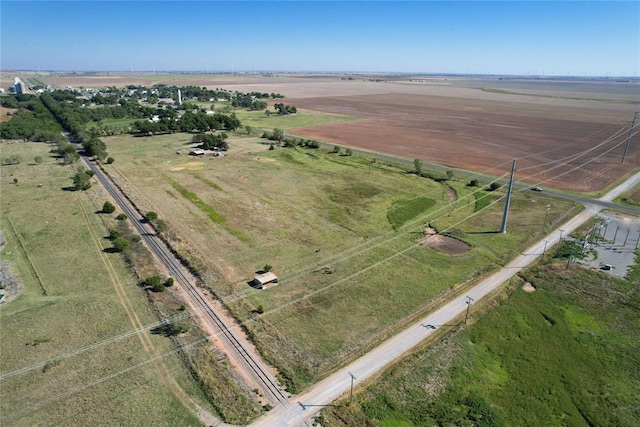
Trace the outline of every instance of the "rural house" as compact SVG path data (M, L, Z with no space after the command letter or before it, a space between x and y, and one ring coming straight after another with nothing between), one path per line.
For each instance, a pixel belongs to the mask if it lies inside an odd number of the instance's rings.
M253 285L259 289L263 289L266 285L270 283L274 283L277 284L278 282L278 277L274 274L270 272L260 274L254 277L253 281Z

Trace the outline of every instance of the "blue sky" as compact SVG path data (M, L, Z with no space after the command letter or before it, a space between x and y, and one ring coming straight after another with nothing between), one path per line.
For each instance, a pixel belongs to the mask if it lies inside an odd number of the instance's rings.
M457 73L634 76L640 75L640 2L596 2L574 1L558 2L414 1L410 2L264 1L181 1L125 1L20 1L2 0L0 4L1 68L8 69L98 71L304 71Z

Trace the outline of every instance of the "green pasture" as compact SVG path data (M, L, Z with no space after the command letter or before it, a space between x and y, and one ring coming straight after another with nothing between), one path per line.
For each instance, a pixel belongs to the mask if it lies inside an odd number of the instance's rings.
M116 291L116 283L121 285L126 299L143 325L150 325L158 321L137 281L119 255L104 252L111 244L105 238L110 218L95 213L107 198L98 185L83 193L67 191L76 166L62 166L50 153L51 146L40 143L2 143L2 156L20 155L21 164L0 166L0 183L2 194L0 229L6 243L0 258L9 262L22 281L23 290L17 299L0 306L2 339L0 343L0 424L21 426L48 425L199 425L199 421L172 391L163 378L160 362L185 392L199 402L205 402L202 393L188 372L170 340L161 335L151 334L150 339L157 353L148 353L137 336L131 333L134 328ZM158 362L149 362L155 354L162 355ZM42 164L34 161L36 156L42 157ZM186 335L185 340L198 338Z
M105 119L98 122L89 122L86 126L87 130L93 128L100 126L107 128L113 128L119 130L123 130L127 129L136 121L141 119L127 118L121 118L119 119Z
M452 328L448 336L434 347L417 352L387 370L378 381L354 396L354 402L339 404L323 411L323 425L342 426L358 425L409 426L454 425L517 425L542 426L637 425L640 420L640 399L637 392L640 376L637 367L637 344L640 337L638 306L639 302L638 282L616 279L608 275L575 267L567 271L563 265L540 264L524 271L521 278L513 280L505 293L496 299L491 309L474 322L463 330ZM532 283L537 290L529 294L520 288L524 281Z
M359 117L305 110L298 110L298 113L293 115L279 115L275 113L272 107L267 108L272 111L271 115L267 116L264 110L260 111L251 111L244 109L233 109L233 112L241 122L243 126L250 126L257 129L267 130L271 130L275 128L286 130L296 128L308 127L331 123L341 122L353 120L357 120ZM219 103L216 106L216 111L226 106ZM277 102L282 102L287 104L284 99Z
M232 151L222 158L176 155L176 147L183 146L190 136L178 134L149 138L114 137L104 139L117 162L104 168L123 180L142 210L154 210L170 225L167 235L174 245L198 269L205 282L242 321L267 359L279 368L291 390L298 391L355 357L430 309L433 304L505 263L526 245L578 210L571 204L554 200L546 224L542 224L549 199L535 192L515 192L507 234L499 234L505 192L468 187L467 182L452 180L443 184L361 156L339 156L327 149L279 148L271 151L257 139L233 135L228 140ZM418 243L426 224L467 244L470 250L455 256ZM278 285L262 291L251 288L246 282L267 263L281 279ZM478 209L476 191L489 196L493 204L483 202L483 209ZM226 219L223 223L210 220L210 211Z

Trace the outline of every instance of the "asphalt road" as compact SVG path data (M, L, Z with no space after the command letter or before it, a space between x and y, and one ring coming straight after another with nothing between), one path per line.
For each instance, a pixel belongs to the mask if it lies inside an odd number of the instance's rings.
M252 426L296 426L311 425L313 417L324 407L349 392L352 386L353 377L353 388L365 381L420 343L440 328L450 328L459 324L464 318L467 309L472 309L473 304L485 297L521 270L534 262L542 255L545 248L550 248L560 240L561 236L569 234L600 211L603 207L602 202L607 202L634 187L640 180L640 171L598 200L589 200L585 210L530 247L493 275L483 280L465 294L450 301L415 324L398 334L370 352L315 385L304 394L291 398L296 405L280 405L256 421Z

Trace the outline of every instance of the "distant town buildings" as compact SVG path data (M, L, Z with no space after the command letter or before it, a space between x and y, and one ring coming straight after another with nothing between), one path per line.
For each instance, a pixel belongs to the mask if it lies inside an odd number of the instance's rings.
M25 85L19 77L15 77L13 86L11 86L10 90L14 93L18 94L22 94L26 93L26 87Z

